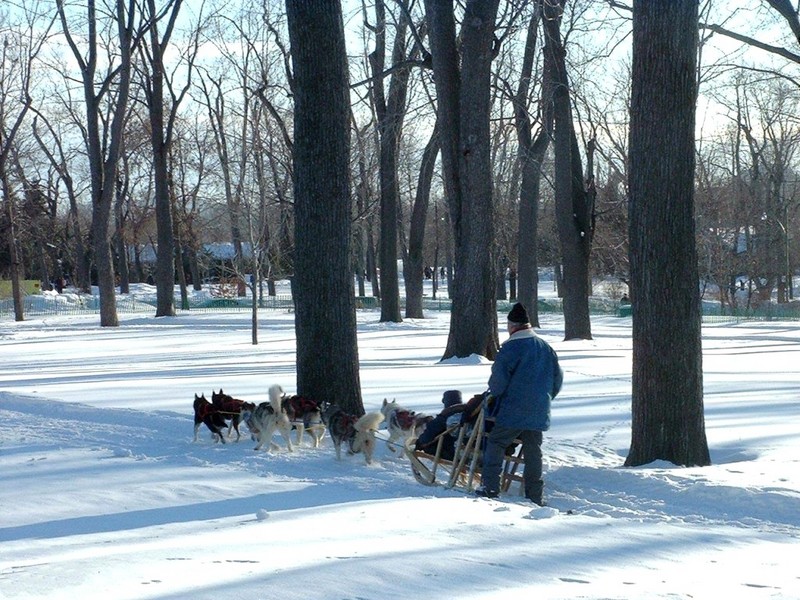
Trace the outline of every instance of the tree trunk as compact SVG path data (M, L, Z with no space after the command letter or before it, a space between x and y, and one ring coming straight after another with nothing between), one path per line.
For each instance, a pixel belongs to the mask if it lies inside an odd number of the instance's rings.
M15 226L15 214L11 189L5 169L5 165L0 162L0 189L2 189L4 200L4 206L8 222L9 230L7 239L10 263L10 272L12 288L12 295L15 318L15 321L24 321L24 310L19 259L17 247L17 238Z
M189 310L189 302L187 284L186 272L184 268L184 259L182 239L179 220L173 220L173 238L174 242L176 274L178 282L181 303L180 305L182 310ZM173 206L174 209L174 202L172 202Z
M541 167L550 143L553 122L552 103L552 52L543 52L543 71L541 95L541 128L535 139L532 139L531 125L527 103L537 37L537 29L541 19L542 5L538 0L536 11L529 24L522 70L520 74L520 81L514 101L515 120L522 171L519 199L517 283L516 298L526 307L532 325L539 328L538 301L538 212L540 197Z
M495 291L495 272L491 254L494 232L489 130L491 61L494 55L494 28L499 0L467 3L458 46L452 2L425 1L437 96L437 119L441 134L441 150L444 184L454 236L455 279L449 281L452 304L449 336L443 358L460 357L478 354L493 358L499 346Z
M341 6L338 2L317 2L309 0L287 0L286 4L296 90L295 103L293 172L294 180L296 254L293 284L297 346L297 389L299 394L321 401L336 402L347 412L360 415L364 412L361 394L356 328L354 285L351 267L352 226L349 167L350 131L350 105L348 71Z
M710 461L704 425L700 305L694 223L696 72L698 33L698 5L696 0L673 0L669 2L633 1L633 49L630 139L630 246L631 298L633 311L632 442L625 465L636 466L662 459L679 465L709 465Z
M571 114L569 84L566 71L565 50L561 39L560 26L561 12L552 15L546 13L543 21L547 38L548 52L552 60L553 74L553 108L555 128L554 144L555 152L555 190L556 218L561 250L563 274L563 309L565 321L565 339L591 339L591 326L588 303L589 291L589 258L592 236L591 221L585 217L589 206L584 188L581 161ZM549 10L562 10L557 7Z
M122 177L118 177L116 183L116 195L114 205L114 231L113 240L117 249L117 258L119 282L119 290L121 294L130 294L130 279L128 265L127 245L125 233L125 229L123 205L127 194L127 185L124 184ZM127 181L127 169L123 179Z
M435 128L424 151L417 183L416 197L412 211L409 233L409 241L408 256L405 264L404 275L406 291L406 318L423 318L422 298L423 294L424 262L423 247L430 193L436 159L439 149L438 130Z
M95 80L98 65L97 18L94 0L89 0L86 6L88 33L87 39L89 62L85 61L70 31L63 4L57 3L64 34L81 71L86 113L85 137L91 180L92 218L91 234L97 272L100 301L100 324L104 327L114 327L119 325L116 304L114 264L110 236L110 217L115 194L115 183L121 148L130 88L131 66L131 52L136 14L134 5L127 5L121 0L116 0L115 9L112 15L117 29L119 61L117 68L108 70L117 78L116 94L109 112L112 116L109 124L106 113L101 118L100 91L113 83L110 78L100 82ZM106 136L101 136L100 121L109 128L103 132Z
M374 220L371 215L367 217L367 232L366 237L367 247L366 251L367 269L367 277L371 284L372 292L372 296L376 298L381 298L381 287L378 272L375 248L374 233Z
M153 155L153 164L155 195L155 209L157 236L156 263L156 317L175 315L174 293L175 283L175 245L169 173L168 166L169 142L165 133L164 97L164 75L163 56L164 44L160 41L155 0L147 0L149 17L153 20L150 26L150 59L147 66L151 69L145 86L150 120L150 138ZM179 11L181 2L178 0L173 8L175 12Z
M100 313L101 327L115 327L119 325L116 307L115 273L109 232L111 207L110 199L100 198L93 203L92 218L92 242L97 272L97 282L100 305Z
M251 291L252 300L251 305L251 345L258 345L258 307L259 303L257 301L261 278L261 273L257 262L256 265L252 280L249 284Z
M384 0L375 3L376 17L376 50L369 55L374 81L372 89L379 135L380 232L379 259L381 274L381 322L401 322L397 260L398 256L398 237L399 194L397 178L397 156L404 115L409 75L409 68L395 69L390 78L388 101L384 91L384 73L386 45L386 24ZM395 65L405 58L405 43L407 20L403 17L396 26L392 58Z
M85 241L83 235L83 229L81 226L77 200L74 194L70 194L70 210L69 217L72 227L72 231L75 256L73 279L73 284L75 288L84 293L90 293L91 289L90 276L90 258L86 248Z

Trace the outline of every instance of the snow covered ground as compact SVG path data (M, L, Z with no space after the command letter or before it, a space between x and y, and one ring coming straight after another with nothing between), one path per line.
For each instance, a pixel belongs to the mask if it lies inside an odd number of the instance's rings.
M407 462L380 443L373 466L353 455L336 462L329 437L320 447L257 454L246 435L239 443L214 444L205 428L193 443L192 399L220 388L244 400L264 401L269 384L279 383L291 394L295 389L293 314L263 311L258 346L251 345L249 313L208 313L156 319L147 314L123 314L120 328L100 328L97 315L0 322L0 599L213 599L237 598L413 600L451 598L641 599L800 598L797 552L800 545L800 325L783 322L704 326L704 352L706 425L713 467L682 469L663 462L632 469L622 467L630 441L630 319L593 318L594 341L563 341L563 318L545 314L539 334L555 346L566 374L564 387L553 408L553 424L544 442L547 508L534 507L512 493L498 500L475 499L455 490L422 486L413 479ZM377 311L359 311L359 351L365 408L376 411L386 397L413 409L435 415L445 389L459 389L467 396L485 390L491 363L478 358L438 363L447 339L449 314L429 313L426 319L382 325Z

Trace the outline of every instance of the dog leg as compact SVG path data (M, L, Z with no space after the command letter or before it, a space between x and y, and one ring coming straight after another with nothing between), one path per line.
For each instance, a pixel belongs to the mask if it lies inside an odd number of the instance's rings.
M291 440L291 427L287 426L282 434L285 438L287 444L287 448L289 452L293 452L293 446Z
M222 430L214 421L212 416L207 416L204 422L210 431L211 431L215 441L217 441L217 436L224 445L225 441L224 434Z
M287 449L289 452L293 452L293 448L291 440L291 424L288 420L282 420L276 423L276 428L284 439L287 445Z
M275 425L273 422L269 422L265 430L263 430L262 444L266 446L265 450L269 453L272 449L276 447L276 445L273 440L275 431Z
M324 426L316 425L309 428L309 431L312 437L314 444L314 448L318 448L324 435L325 431Z
M305 428L303 422L296 422L295 426L297 433L296 442L297 446L301 446L304 432Z
M197 439L200 426L203 422L195 422L194 429L194 433L193 442L197 442Z
M390 431L390 435L387 441L387 446L391 453L395 455L395 446L400 435L395 431Z
M260 450L263 444L264 440L262 437L262 431L258 431L258 432L254 434L255 441L257 441L257 445L254 447L254 451L256 451Z
M371 431L362 442L362 450L365 456L366 464L370 465L372 462L374 452L375 440Z

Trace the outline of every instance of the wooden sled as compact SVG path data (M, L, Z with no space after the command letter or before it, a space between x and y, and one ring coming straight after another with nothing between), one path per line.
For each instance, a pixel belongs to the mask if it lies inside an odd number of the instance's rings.
M419 483L429 486L441 484L448 489L459 487L470 493L481 483L480 462L482 451L481 442L484 438L484 411L482 407L471 428L469 424L460 424L450 428L437 437L436 449L434 454L414 449L415 439L408 440L405 447L405 452L410 462L413 475ZM501 492L507 492L513 482L523 482L519 466L525 466L521 443L517 440L514 452L505 457L501 473ZM441 458L444 435L456 433L455 453L453 461Z

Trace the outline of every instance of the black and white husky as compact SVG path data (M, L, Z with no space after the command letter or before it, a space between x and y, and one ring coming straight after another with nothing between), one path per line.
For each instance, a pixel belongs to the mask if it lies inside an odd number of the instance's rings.
M363 452L367 464L371 464L373 458L375 446L375 433L385 417L381 412L371 412L359 417L346 413L337 404L329 403L323 406L322 419L330 434L334 444L337 459L341 459L341 448L344 442L348 444L348 454Z
M283 409L285 410L293 428L297 431L296 445L301 445L304 432L308 432L312 439L314 448L318 448L325 433L325 426L322 421L320 406L316 401L299 395L284 396L282 404Z
M402 454L404 448L409 439L417 437L419 431L423 430L427 424L433 417L409 410L398 404L394 399L390 402L384 398L381 411L385 419L389 436L387 443L390 451Z
M258 442L254 450L260 450L265 443L268 452L273 448L280 447L272 441L274 434L278 431L286 442L288 451L293 451L290 435L292 425L282 404L284 394L281 386L276 384L269 388L269 402L262 402L251 411L243 414L243 418L252 434Z
M223 430L226 426L226 422L224 418L213 404L206 399L204 393L200 397L195 393L193 405L194 413L194 441L197 442L198 432L201 424L205 424L212 433L214 441L218 441L225 443Z

